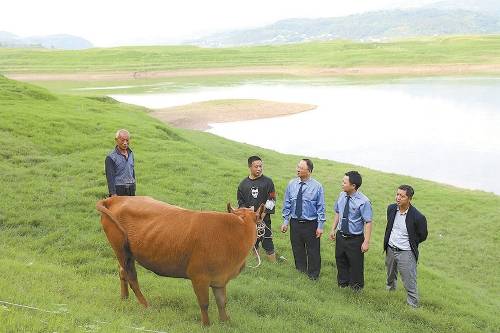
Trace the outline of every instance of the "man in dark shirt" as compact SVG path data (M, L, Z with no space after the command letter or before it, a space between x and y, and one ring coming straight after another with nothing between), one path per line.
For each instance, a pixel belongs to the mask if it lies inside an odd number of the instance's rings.
M268 258L271 262L276 262L276 256L272 236L270 214L274 214L275 210L275 202L276 198L274 184L271 178L267 177L262 174L263 170L263 164L261 158L257 156L250 156L248 160L249 176L243 179L239 185L237 192L238 207L253 207L256 211L261 204L265 204L267 214L264 219L266 227L264 236L257 239L255 246L257 250L261 242Z
M109 192L109 196L135 196L136 185L134 165L134 155L132 151L129 147L130 135L128 131L124 129L121 129L116 132L115 139L116 144L115 149L108 154L105 160L105 170L108 188Z

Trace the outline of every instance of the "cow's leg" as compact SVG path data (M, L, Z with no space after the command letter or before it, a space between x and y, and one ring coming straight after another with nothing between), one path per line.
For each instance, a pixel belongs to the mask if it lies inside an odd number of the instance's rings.
M140 290L139 285L137 278L137 274L135 266L135 261L130 262L130 268L128 272L127 273L128 282L129 282L131 288L136 296L138 300L144 307L148 307L148 304L145 298Z
M124 246L126 239L123 234L112 221L110 221L109 217L104 217L104 215L101 219L101 223L104 231L112 248L115 253L119 266L119 273L121 288L121 298L123 299L128 298L129 294L128 285L128 278L127 273L125 269L125 264L127 255L125 251Z
M201 315L202 325L206 326L210 325L208 314L209 300L209 282L206 280L198 279L196 280L192 279L192 283L195 294L196 294L199 305L201 311Z
M229 320L229 318L225 310L227 302L226 293L226 286L220 287L218 287L212 286L212 290L216 300L218 308L219 316L220 321L225 321Z
M129 296L129 291L128 286L127 275L123 267L119 265L119 272L121 287L121 298L123 299L127 299Z

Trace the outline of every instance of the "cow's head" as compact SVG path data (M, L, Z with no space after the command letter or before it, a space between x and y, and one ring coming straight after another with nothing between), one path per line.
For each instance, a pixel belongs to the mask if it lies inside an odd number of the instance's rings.
M257 224L262 223L263 220L266 214L265 208L264 204L261 204L258 210L254 212L254 208L253 206L249 208L236 208L238 209L233 208L229 202L228 201L227 207L227 211L236 215L240 217L244 220L250 220L256 223Z

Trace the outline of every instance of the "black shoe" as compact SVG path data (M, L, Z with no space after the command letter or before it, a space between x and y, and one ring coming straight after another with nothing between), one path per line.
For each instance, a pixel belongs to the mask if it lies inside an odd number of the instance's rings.
M318 281L319 279L319 277L317 276L309 276L309 278L308 276L309 280L314 281Z

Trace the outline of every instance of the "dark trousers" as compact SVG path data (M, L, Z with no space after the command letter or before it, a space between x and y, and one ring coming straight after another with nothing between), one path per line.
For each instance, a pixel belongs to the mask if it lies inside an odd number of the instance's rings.
M271 222L270 220L268 221L265 220L264 222L266 226L265 233L263 237L258 238L255 244L255 246L258 250L260 243L268 255L273 254L275 251L272 237Z
M135 196L136 185L135 184L131 184L129 185L116 185L115 187L117 196Z
M290 237L295 263L296 269L307 274L311 278L318 278L320 273L321 266L320 245L320 238L316 238L316 230L318 225L317 221L299 222L295 219L290 219Z
M338 286L345 287L349 286L354 289L362 289L364 286L364 254L361 250L361 246L364 240L363 235L354 237L344 238L339 231L337 231L336 238L335 255L337 268L338 272L337 276Z

